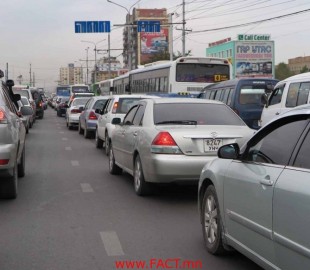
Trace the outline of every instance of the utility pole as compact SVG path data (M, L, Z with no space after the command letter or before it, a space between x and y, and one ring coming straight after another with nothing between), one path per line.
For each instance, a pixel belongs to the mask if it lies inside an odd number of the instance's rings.
M86 50L86 64L87 68L86 73L86 81L87 83L86 84L88 85L88 76L89 72L88 63L88 53L89 47L88 47L84 50Z
M183 14L182 19L183 17L182 24L182 55L185 56L185 22L186 24L185 17L185 0L183 0L182 7Z
M5 78L6 82L8 79L8 71L9 73L8 68L8 63L6 63L6 67Z
M111 78L111 61L110 46L110 33L108 33L108 76L110 80Z
M31 65L30 63L30 67L29 76L30 74L29 86L33 85L32 84L32 74L31 76L32 72L31 69Z
M172 17L174 14L175 13L170 13L169 16L169 31L170 29L169 38L169 49L170 57L170 61L173 61L173 28Z
M33 71L33 85L35 88L35 73Z

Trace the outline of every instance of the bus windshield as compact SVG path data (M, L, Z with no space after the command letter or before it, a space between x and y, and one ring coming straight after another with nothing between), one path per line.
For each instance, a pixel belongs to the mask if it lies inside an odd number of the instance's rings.
M229 65L215 64L207 64L187 63L179 63L176 67L176 82L192 82L211 83L228 80L230 79L230 69Z
M85 86L72 86L72 92L75 93L89 93L90 91L89 92L89 88L86 84Z
M56 92L57 96L70 96L70 87L57 87Z

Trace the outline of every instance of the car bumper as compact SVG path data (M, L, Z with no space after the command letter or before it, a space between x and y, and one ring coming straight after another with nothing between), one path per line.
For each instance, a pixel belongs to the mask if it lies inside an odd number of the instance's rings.
M88 120L86 123L87 130L91 130L95 131L97 126L97 120Z
M71 125L77 125L79 124L79 120L80 114L77 114L73 115L69 115L68 120L68 121L70 124Z
M152 154L150 159L144 158L145 162L142 161L143 165L144 175L147 182L161 183L182 182L198 182L202 169L207 162L217 157L215 156L196 156L174 155L156 154Z
M16 158L17 150L15 145L13 144L2 144L4 145L0 145L0 160L9 160L8 164L4 165L0 165L0 172L6 171L12 169L14 166Z

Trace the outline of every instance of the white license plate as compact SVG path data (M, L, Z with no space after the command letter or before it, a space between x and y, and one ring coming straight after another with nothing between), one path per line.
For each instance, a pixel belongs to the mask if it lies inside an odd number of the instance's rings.
M218 151L218 150L223 144L223 143L222 139L205 139L204 142L204 148L205 152L214 152Z

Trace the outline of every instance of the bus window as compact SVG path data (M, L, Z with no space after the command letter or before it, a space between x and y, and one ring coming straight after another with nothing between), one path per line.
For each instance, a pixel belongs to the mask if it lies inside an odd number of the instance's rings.
M227 100L230 92L230 89L224 89L224 92L222 96L222 100L221 101L226 104L227 104Z
M217 90L214 98L216 100L220 100L222 92L222 89L218 89L220 90Z
M232 99L233 89L231 89L230 88L229 93L227 100L227 105L230 106L231 106L232 102Z
M211 93L209 99L213 99L212 100L214 99L216 94L216 90L211 90Z

